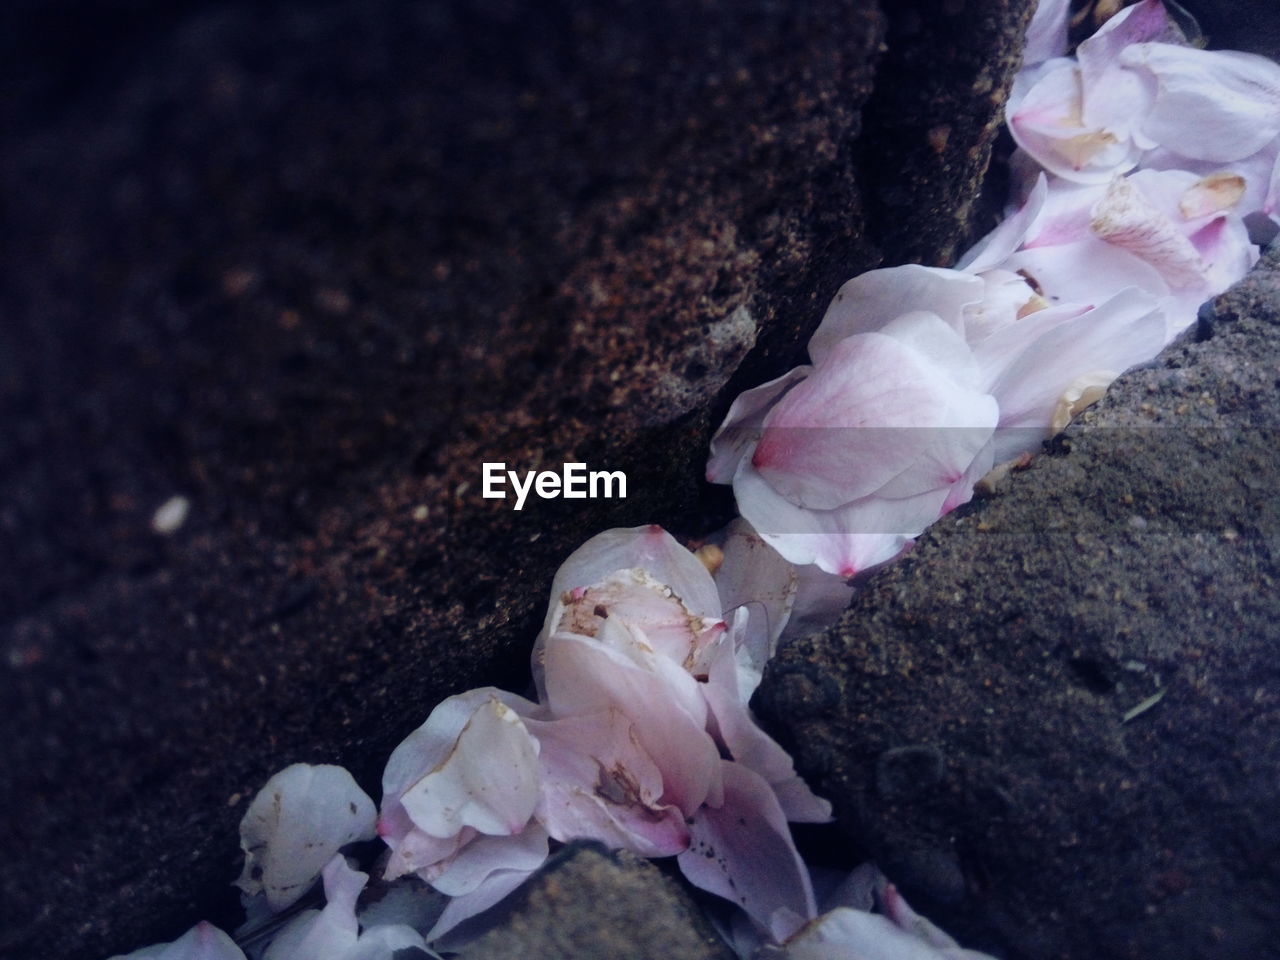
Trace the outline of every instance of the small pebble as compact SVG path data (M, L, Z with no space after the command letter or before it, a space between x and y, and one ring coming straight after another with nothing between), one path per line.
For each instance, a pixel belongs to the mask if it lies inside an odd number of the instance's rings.
M164 502L154 513L151 520L151 527L154 532L161 535L170 535L178 531L186 522L190 509L190 501L183 495L174 495Z

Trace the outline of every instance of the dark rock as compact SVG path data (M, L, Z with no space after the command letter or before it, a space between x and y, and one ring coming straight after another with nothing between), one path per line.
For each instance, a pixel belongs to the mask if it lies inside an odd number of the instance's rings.
M792 366L838 283L880 261L880 239L864 220L861 181L914 190L910 116L926 109L900 90L902 148L885 158L854 152L887 18L872 0L797 5L751 0L588 2L133 0L12 0L3 11L4 231L0 233L0 643L0 701L5 707L0 785L0 954L89 960L178 935L198 918L235 922L236 822L268 775L294 761L345 763L374 796L384 758L442 697L479 683L524 684L528 649L555 567L578 542L607 527L655 521L693 533L711 521L700 484L707 436L735 392ZM534 502L520 512L479 495L483 461L529 470L570 460L628 473L628 500ZM1006 62L1019 15L1004 6L978 51L942 64L936 84L969 90L987 63ZM948 147L978 158L999 97L997 71L980 109L952 132ZM176 532L152 529L153 511L177 493L191 501L190 517ZM952 220L925 243L933 260L956 242ZM944 192L961 205L974 180L964 164ZM926 22L918 42L937 48L936 26ZM895 4L890 16L916 16L914 4Z
M921 893L920 908L967 944L1028 960L1080 957L1197 960L1280 957L1280 830L1275 817L1280 776L1280 631L1276 595L1280 571L1280 391L1280 254L1278 249L1247 279L1215 303L1211 338L1184 337L1147 367L1129 373L1025 471L1014 471L1005 491L936 524L903 561L874 577L832 631L785 645L767 673L758 702L854 841L868 846L903 888ZM927 743L946 756L946 774L929 790L885 788L884 761ZM817 717L794 698L796 669L825 672L844 698ZM945 865L959 863L965 895L954 903Z
M565 848L511 898L499 925L465 947L460 958L480 960L578 960L607 957L611 960L733 960L735 955L715 933L704 914L679 882L648 861L625 851L609 851L597 844L575 843Z
M860 148L869 174L864 190L870 217L884 250L886 265L912 262L949 267L974 237L976 206L1003 114L1009 81L1021 63L1021 38L1036 4L1020 0L919 0L899 6L890 22L885 59L867 107ZM989 228L984 221L977 229L978 236Z

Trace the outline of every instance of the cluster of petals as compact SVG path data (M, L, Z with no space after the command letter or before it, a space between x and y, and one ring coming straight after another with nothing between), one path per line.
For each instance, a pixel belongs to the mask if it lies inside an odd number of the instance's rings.
M413 873L452 898L428 937L434 940L507 895L546 859L550 841L593 839L649 857L676 856L683 872L695 885L734 901L777 940L816 914L808 876L792 843L787 821L828 821L831 809L796 776L789 755L757 727L746 705L776 631L748 631L751 614L744 605L726 621L717 584L701 561L657 526L600 533L568 558L554 580L550 608L534 649L536 702L488 687L449 698L393 753L386 767L378 831L391 849L387 878ZM795 592L783 585L773 611L778 629Z
M1055 28L1065 17L1065 0L1043 0L1036 14L1043 28L1031 35L1025 66L1015 81L1007 107L1007 122L1016 142L1037 166L1062 179L1081 184L1104 184L1133 169L1177 169L1202 175L1229 173L1239 177L1244 187L1238 201L1240 215L1257 213L1280 222L1280 65L1265 57L1235 51L1203 50L1187 43L1159 0L1145 0L1122 10L1079 46L1074 57L1064 57L1066 32Z
M1154 355L1165 342L1166 320L1157 297L1128 286L1098 305L1076 302L1049 303L1025 277L1004 267L966 271L910 265L867 272L843 285L808 345L811 363L739 396L712 442L707 477L711 482L732 483L741 514L785 559L847 578L896 556L933 521L970 498L975 483L996 463L1033 448L1121 371Z
M739 396L712 442L707 480L733 485L741 515L786 559L847 578L898 556L930 523L970 497L975 483L993 465L1034 449L1101 394L1121 371L1148 360L1194 320L1200 305L1242 277L1259 257L1245 220L1250 214L1276 216L1277 154L1280 149L1280 67L1265 58L1188 47L1158 0L1143 0L1114 16L1070 58L1065 57L1068 4L1062 0L1041 0L1028 35L1026 65L1015 81L1007 119L1022 152L1023 202L950 271L911 265L869 272L844 284L809 343L810 363Z

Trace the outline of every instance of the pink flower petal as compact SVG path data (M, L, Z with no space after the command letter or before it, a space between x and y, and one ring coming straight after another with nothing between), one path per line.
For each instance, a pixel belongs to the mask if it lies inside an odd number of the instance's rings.
M876 333L853 336L833 346L813 374L779 401L767 419L765 428L750 464L782 495L797 505L811 509L831 509L873 493L911 464L935 440L930 429L943 423L959 391L946 372L895 337ZM936 328L948 329L934 317Z
M664 786L662 804L674 804L687 814L709 797L719 796L718 753L706 730L706 708L695 679L678 665L650 651L615 619L606 620L598 636L589 638L567 633L552 634L544 648L547 703L556 718L606 713L616 710L632 722L637 740L662 773Z
M711 440L711 454L707 467L706 478L710 483L727 484L731 482L741 460L750 455L763 427L764 419L777 399L807 376L812 368L808 366L800 366L789 371L781 377L755 388L743 392L734 401L725 420Z
M545 861L548 851L546 833L539 828L531 827L518 837L504 838L518 846L518 855L506 861L510 865L502 866L500 857L493 860L491 869L469 891L453 897L426 936L427 941L440 941L439 946L443 949L450 949L447 935L459 925L495 905L520 886ZM513 849L507 849L504 853L511 854Z
M664 790L662 773L636 740L631 721L616 711L605 714L578 716L547 722L531 722L531 729L541 744L540 767L543 788L537 816L554 839L565 841L582 838L597 840L612 848L625 848L642 856L659 857L677 854L688 847L688 831L680 808L659 802Z
M739 764L723 760L724 802L720 807L703 806L690 818L691 846L677 858L683 873L694 885L731 901L746 911L759 925L768 929L778 913L810 919L816 911L809 875L793 844L783 812L771 787L762 777ZM788 924L770 931L779 941L795 930Z
M1023 53L1023 67L1036 64L1055 57L1060 57L1066 52L1068 40L1067 30L1070 0L1039 0L1027 33Z
M723 560L714 577L724 611L745 607L749 614L739 643L746 659L758 673L772 655L778 639L790 618L799 582L793 565L763 540L742 517L738 517L729 525L722 543Z
M771 786L787 820L795 822L828 822L831 818L831 806L826 800L816 797L796 772L790 755L758 726L738 688L736 663L729 645L725 643L712 663L709 680L702 689L714 716L719 738L735 762L755 772Z
M942 489L905 500L892 500L871 496L832 510L808 510L798 506L776 492L766 480L748 464L744 464L735 482L735 492L741 513L767 542L796 565L816 564L826 572L848 579L899 554L910 540L939 517L948 491Z

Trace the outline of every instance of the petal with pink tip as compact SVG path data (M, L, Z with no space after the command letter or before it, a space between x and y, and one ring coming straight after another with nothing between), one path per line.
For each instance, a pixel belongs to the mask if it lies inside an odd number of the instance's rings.
M175 942L142 948L128 954L113 957L109 960L245 960L245 955L226 933L208 922L200 922Z
M948 491L942 489L905 500L887 500L873 495L832 510L808 510L797 506L776 492L766 480L748 464L743 464L734 485L739 510L765 540L795 565L815 564L825 571L846 579L896 557L914 537L940 516Z
M711 453L706 472L706 478L709 483L730 484L740 461L751 453L763 427L764 419L778 398L810 374L812 367L800 366L789 371L779 378L741 393L734 401L725 420L711 440Z
M944 419L949 401L947 374L896 338L875 333L849 337L834 346L806 381L782 398L767 418L765 429L751 459L751 465L781 495L798 506L810 509L831 509L873 493L908 466L933 440L930 430Z

